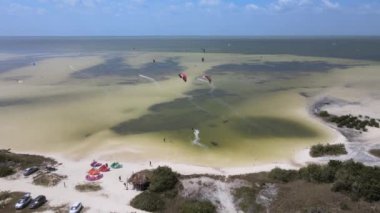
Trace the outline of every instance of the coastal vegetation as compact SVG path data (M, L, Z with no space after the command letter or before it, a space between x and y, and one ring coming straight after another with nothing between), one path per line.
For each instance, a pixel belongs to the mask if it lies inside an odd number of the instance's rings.
M180 213L196 213L194 212L201 213L212 213L216 212L215 206L209 201L208 201L189 200L188 200L184 202L183 203L180 208Z
M347 154L344 144L327 144L325 145L319 144L312 146L309 153L313 157L332 156L332 155L334 156Z
M285 170L277 168L269 172L269 177L280 182L287 182L297 180L302 180L313 183L324 183L331 184L331 190L335 192L339 192L347 195L354 200L364 199L364 200L369 202L380 201L380 168L376 167L366 166L361 163L355 162L351 160L343 162L331 160L327 165L323 165L311 164L298 170Z
M0 177L5 177L11 175L15 173L15 170L13 169L8 166L0 166Z
M258 190L254 188L245 186L244 186L234 190L232 194L234 196L234 200L239 209L243 211L244 212L261 212L259 211L263 209L263 207L256 203L256 196L258 192Z
M8 150L0 150L0 177L5 177L14 174L17 170L22 170L29 167L34 166L40 167L46 165L54 164L58 163L55 160L41 156L37 155L21 154L13 153Z
M144 191L140 194L133 198L130 205L138 209L154 212L158 211L163 212L181 212L185 213L194 212L211 213L215 212L215 208L209 201L205 200L190 200L183 197L178 193L181 189L182 185L180 184L179 179L180 175L174 172L169 167L163 166L150 171L144 170L144 177L148 178L149 187Z
M149 191L145 191L138 195L134 198L133 199L130 204L132 206L135 208L147 211L154 212L161 210L165 207L165 204L159 194L152 192L148 190Z
M354 116L350 114L346 115L339 116L328 113L330 112L324 111L320 111L318 114L320 117L329 122L335 123L339 128L343 128L344 127L361 131L367 132L368 130L367 126L372 127L374 127L379 128L380 126L379 121L375 119L368 116L358 115L359 116Z
M174 188L178 181L178 177L177 179L178 174L174 173L169 167L159 167L152 172L151 181L149 188L150 191L155 192L164 192L170 190Z
M79 184L75 186L75 188L77 191L84 192L91 192L98 191L102 190L102 188L99 184L93 183L82 183L84 184Z
M38 185L49 187L51 186L55 186L60 183L63 179L67 178L67 176L60 175L53 173L41 173L39 174L33 178L33 184Z

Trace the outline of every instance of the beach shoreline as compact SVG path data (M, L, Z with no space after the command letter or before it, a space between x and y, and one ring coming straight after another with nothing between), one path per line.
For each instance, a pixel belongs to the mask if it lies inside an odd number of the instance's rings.
M328 157L312 158L309 154L309 149L305 149L296 153L289 162L255 165L244 167L215 167L199 166L188 164L181 164L164 161L156 161L150 162L149 160L138 162L120 162L124 168L113 170L105 174L104 178L97 182L104 188L99 192L92 192L86 193L75 191L75 185L85 182L85 173L91 168L90 164L93 159L110 164L111 162L104 159L98 159L96 155L88 156L78 161L65 157L62 153L46 154L37 152L33 153L28 152L27 154L35 154L53 158L62 164L58 167L58 174L66 175L69 177L55 187L47 187L32 185L30 176L29 178L20 177L19 173L8 178L1 178L0 183L3 187L2 190L17 191L30 191L34 195L41 194L45 194L48 198L50 206L54 206L67 205L75 201L81 201L85 207L90 207L92 211L96 211L100 212L104 211L143 212L132 208L129 204L130 200L140 192L133 190L125 190L124 186L118 181L118 176L124 180L136 172L146 169L152 169L161 166L167 166L182 175L214 175L228 177L228 176L239 175L269 171L274 168L291 169L298 169L310 163L314 163L323 164L332 159L339 160L346 160L352 158L360 161L362 158L355 158L355 156L349 148L347 155L335 157ZM342 142L346 145L352 142L352 138L347 138L342 134L337 134L336 142ZM316 104L312 104L313 108L309 108L311 116L315 116ZM341 132L332 125L321 120L326 125L334 131ZM365 160L361 163L368 164ZM62 198L62 194L67 195ZM332 102L328 103L331 107ZM379 165L378 161L375 165ZM377 131L375 129L370 131Z

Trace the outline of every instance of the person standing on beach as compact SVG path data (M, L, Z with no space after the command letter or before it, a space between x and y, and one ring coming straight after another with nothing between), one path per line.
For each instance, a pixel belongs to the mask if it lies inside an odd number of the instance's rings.
M151 167L152 165L151 161L150 160L149 163Z
M121 176L119 176L119 180L121 183Z

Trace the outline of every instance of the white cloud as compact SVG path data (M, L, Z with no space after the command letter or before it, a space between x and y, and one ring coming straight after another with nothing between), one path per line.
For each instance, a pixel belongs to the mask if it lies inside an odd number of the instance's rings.
M10 14L16 15L21 14L32 14L41 15L45 13L46 11L45 9L41 8L37 8L24 5L16 3L13 3L8 6L7 11Z
M73 6L81 5L87 7L93 7L100 3L103 0L50 0L53 2L66 5Z
M304 7L311 4L313 0L277 0L277 1L271 4L271 8L278 11L284 10L297 8L302 7Z
M340 4L339 6L339 3L335 2L330 1L332 0L321 0L325 7L329 8L330 9L335 9L339 8Z
M200 0L199 3L200 5L209 6L215 6L219 4L220 2L220 0Z
M340 7L339 3L335 2L332 0L277 0L270 4L269 8L270 10L279 11L289 10L304 9L321 9L325 8L330 9L336 9Z
M251 10L257 10L260 8L258 6L252 3L248 4L245 6L246 9Z

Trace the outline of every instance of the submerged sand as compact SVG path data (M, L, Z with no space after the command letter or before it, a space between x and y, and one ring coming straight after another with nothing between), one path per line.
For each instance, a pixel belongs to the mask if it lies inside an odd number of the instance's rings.
M128 64L128 68L137 72L133 75L118 75L97 73L96 77L86 77L89 72L81 73L79 78L72 77L78 72L104 64L107 60L107 55L53 57L44 59L32 65L8 71L0 74L0 134L2 138L1 147L23 152L30 151L41 153L58 153L70 159L85 159L94 158L134 162L144 162L148 160L216 167L242 167L262 164L291 162L294 155L316 143L329 143L340 141L340 134L327 126L311 115L308 109L317 97L331 95L345 97L353 101L359 97L363 101L376 107L379 103L371 101L380 96L377 91L379 79L373 79L380 64L375 62L285 55L269 55L207 54L205 63L201 63L200 58L204 55L199 53L169 53L135 52L127 54L118 54L124 64ZM305 66L304 70L294 72L270 70L270 66L280 67L291 63L312 62L343 65L329 67L324 70L309 71L310 66ZM212 87L195 79L209 70L225 64L234 64L231 68L234 72L214 70ZM158 75L150 64L153 58L160 62L171 59L179 64L171 71ZM212 90L226 92L233 95L197 96L196 90L206 91L202 95ZM192 145L193 135L191 128L200 129L200 141L204 146ZM239 65L261 65L268 71L258 71L253 74L248 73L245 66ZM189 74L189 81L185 84L177 76L178 66ZM157 79L159 83L153 83L138 77L140 68L142 73ZM157 131L146 129L151 126L157 127ZM169 121L178 118L173 124ZM373 112L375 117L379 112Z

